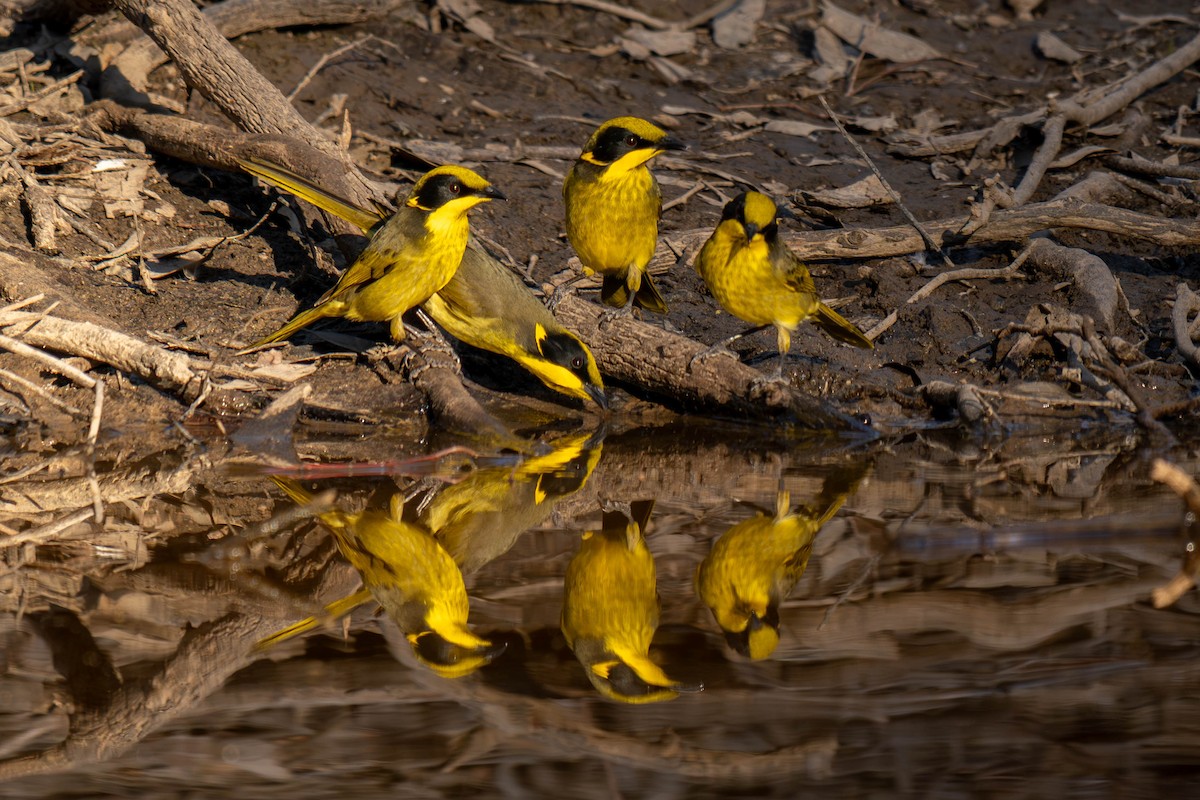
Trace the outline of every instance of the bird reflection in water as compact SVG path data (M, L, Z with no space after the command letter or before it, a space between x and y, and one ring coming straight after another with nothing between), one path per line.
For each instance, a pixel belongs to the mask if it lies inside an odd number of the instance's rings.
M469 604L462 573L452 557L421 525L402 521L403 503L400 494L394 494L388 512L372 509L353 514L334 508L317 515L331 531L342 554L361 574L364 588L325 607L324 614L308 618L258 642L260 650L324 625L373 598L395 621L411 645L418 661L441 676L451 678L467 675L498 657L505 648L477 636L466 626ZM289 478L271 478L297 504L308 505L313 497Z
M476 470L460 482L443 487L420 511L419 518L459 566L464 574L470 575L508 551L523 533L547 520L557 503L583 488L600 459L603 432L565 436L553 441L551 452L526 458L515 467L490 467Z
M649 657L649 647L660 619L654 562L643 536L654 501L632 502L629 517L618 511L605 511L601 531L584 533L580 548L566 569L561 627L567 642L597 690L607 698L626 703L650 703L674 699L681 692L697 692L704 687L675 682Z
M779 606L789 595L807 568L815 536L856 489L863 470L834 473L826 479L820 496L811 504L792 510L789 492L778 490L774 515L762 513L734 525L719 538L697 570L696 585L699 596L709 608L731 647L740 654L754 660L769 658L778 646L780 637Z

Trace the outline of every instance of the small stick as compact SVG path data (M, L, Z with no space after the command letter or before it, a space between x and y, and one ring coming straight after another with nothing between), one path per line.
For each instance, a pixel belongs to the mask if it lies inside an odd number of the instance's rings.
M640 23L654 30L665 30L673 28L677 24L667 22L639 11L601 0L535 0L539 2L561 6L567 6L571 5L607 13L629 21Z
M0 117L6 117L24 110L35 103L53 94L60 89L77 82L84 76L84 70L79 70L29 95L14 103L0 107Z
M305 88L318 73L334 59L375 39L374 35L366 35L356 40L324 54L308 71L292 91L285 96L291 101Z
M984 279L995 279L1012 277L1028 258L1033 248L1032 244L1025 248L1009 266L999 269L967 268L941 273L933 278L906 301L905 305L916 303L926 298L943 285L953 281ZM892 312L869 331L865 333L866 338L875 341L877 337L894 325L898 318L898 309Z
M841 134L864 160L913 228L917 231L928 250L939 254L944 264L949 267L953 267L953 263L939 245L935 243L920 223L904 203L900 195L892 187L867 153L849 133L822 95L817 97L829 117Z
M63 530L93 518L94 510L91 506L79 510L67 516L42 526L21 532L15 535L0 539L0 546L8 547L28 543L42 543L50 540Z
M82 415L82 410L68 404L55 397L38 385L6 369L0 369L0 377L17 384L28 390L37 394L61 410L73 415Z
M92 388L98 383L95 379L78 369L44 351L7 336L0 334L0 346L14 353L36 359L48 365L53 370L86 388Z

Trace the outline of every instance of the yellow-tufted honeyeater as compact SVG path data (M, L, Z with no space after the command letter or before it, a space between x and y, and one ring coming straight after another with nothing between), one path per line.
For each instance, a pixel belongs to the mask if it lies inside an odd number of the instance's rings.
M840 474L829 480L818 507L791 510L789 494L781 490L777 495L774 516L761 513L732 527L719 538L697 570L696 583L698 594L711 611L731 647L741 654L756 660L768 658L777 647L780 635L779 606L787 597L807 568L814 538L824 524L830 520L856 487L859 473L848 482Z
M607 121L593 133L566 177L563 188L568 240L578 255L587 274L598 273L604 278L601 293L602 301L627 313L633 304L653 312L666 313L667 307L647 271L658 241L658 225L662 205L661 190L646 165L648 161L664 151L686 149L684 145L655 125L639 118L626 116Z
M371 509L353 515L334 508L318 515L334 536L341 553L362 576L364 590L327 606L322 616L308 618L258 642L262 649L321 626L322 621L344 614L373 597L395 621L408 640L418 661L444 677L462 677L495 659L505 649L473 634L467 626L468 598L462 574L452 558L422 526L402 521L402 503L398 495L394 495L389 513ZM271 477L290 499L305 506L313 497L290 478Z
M576 334L562 326L520 279L475 243L469 241L458 269L448 283L422 303L422 308L442 327L461 342L511 358L521 364L555 392L607 406L602 380L592 352ZM352 224L372 238L388 225L386 213L368 210L328 192L289 170L261 160L243 165L262 181L295 195Z
M398 342L405 338L402 315L445 286L458 268L469 237L468 210L493 199L503 199L503 195L475 172L459 166L442 166L428 172L413 185L402 207L376 229L368 245L339 279L336 285L323 295L312 308L298 314L278 330L250 347L283 340L316 320L328 317L344 317L353 321L389 321L392 339ZM254 159L238 162L248 172L270 182L287 171Z
M460 481L443 487L421 511L419 517L460 567L465 575L470 575L509 550L523 533L548 518L557 503L583 488L600 459L602 435L577 434L562 437L551 443L551 452L525 458L514 467L489 467L476 470Z
M682 691L700 691L703 686L687 686L672 680L649 656L649 647L660 618L654 562L642 535L653 506L653 500L631 503L632 520L619 512L605 512L601 532L585 532L580 548L567 567L561 622L562 633L594 686L604 697L626 703L648 703L673 699Z
M721 342L696 356L692 362L722 351L737 358L727 347L734 340L772 325L777 329L779 357L776 379L780 379L791 341L791 333L805 320L812 319L831 337L862 348L871 349L873 345L858 328L819 299L809 270L778 237L777 207L770 197L757 192L744 192L725 205L721 220L696 259L696 267L715 298L725 310L755 327Z

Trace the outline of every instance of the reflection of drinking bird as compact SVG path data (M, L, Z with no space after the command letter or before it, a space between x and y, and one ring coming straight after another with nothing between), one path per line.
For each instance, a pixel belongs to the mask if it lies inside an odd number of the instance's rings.
M420 518L467 576L508 551L525 531L543 522L561 500L583 488L601 456L601 437L581 434L560 438L552 443L552 452L527 458L515 467L496 467L477 470L459 482L442 488L421 513Z
M648 703L673 699L682 691L699 691L703 687L684 685L672 680L649 656L649 647L660 618L654 562L642 534L653 507L653 500L631 503L632 520L619 512L605 512L601 531L585 533L579 550L567 567L561 625L565 637L593 685L604 696L624 703Z

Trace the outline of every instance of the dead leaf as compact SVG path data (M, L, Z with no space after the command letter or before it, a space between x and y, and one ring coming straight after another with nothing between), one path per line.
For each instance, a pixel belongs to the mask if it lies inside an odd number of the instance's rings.
M825 3L820 24L829 29L848 44L872 56L897 63L908 63L944 57L941 51L912 36L885 28L874 22L846 11L831 3Z
M908 132L918 135L930 135L943 128L953 126L958 124L957 120L949 120L943 119L939 111L935 108L926 108L912 116L912 125Z
M166 258L160 258L147 256L142 263L142 269L151 279L156 280L181 272L190 280L194 280L196 276L198 267L202 266L211 257L211 251L206 253L190 252Z
M462 24L468 31L491 43L496 43L496 38L494 28L480 16L481 6L474 0L437 0L437 6L443 13Z
M829 29L824 27L818 27L814 32L814 46L813 55L819 66L811 72L809 77L817 83L827 83L846 77L853 64L853 60L846 50L843 41Z
M1083 54L1071 47L1062 40L1049 31L1043 31L1037 34L1035 41L1035 48L1045 58L1066 63L1074 63L1084 58Z
M764 126L765 131L800 137L808 137L816 132L837 130L833 127L819 125L793 120L772 120Z
M648 61L660 74L668 83L673 84L686 80L693 80L695 76L692 70L682 65L676 63L666 58L658 56L651 56Z
M898 129L899 125L893 113L884 116L862 117L847 117L843 120L851 126L867 131L881 133L889 133Z
M877 176L873 174L850 185L834 189L807 192L802 192L802 196L808 201L834 208L862 208L893 203L892 199Z
M634 42L650 52L640 58L646 58L650 54L661 56L677 55L690 52L696 47L696 34L691 31L668 30L654 31L635 25L626 30L618 40L624 49L626 40ZM631 56L639 58L631 52Z
M753 41L757 25L764 15L766 5L765 0L741 0L730 9L716 17L712 23L712 36L715 44L724 49L738 49Z

